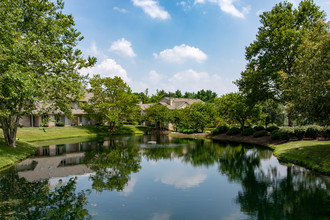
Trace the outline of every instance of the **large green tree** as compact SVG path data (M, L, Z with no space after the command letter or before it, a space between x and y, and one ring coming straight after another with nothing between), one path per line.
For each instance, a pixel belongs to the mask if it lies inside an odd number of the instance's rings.
M284 112L284 106L277 102L271 99L267 99L262 105L262 115L261 117L264 122L266 129L269 124L276 124L279 126L283 126L284 124L285 115Z
M325 20L325 13L311 0L302 0L296 10L292 4L286 1L276 4L271 11L263 12L260 16L261 25L256 36L256 40L247 47L245 55L248 62L246 70L241 73L241 79L237 80L236 83L241 91L247 95L252 102L257 102L269 99L269 98L283 101L283 90L281 89L282 81L279 72L284 72L289 75L294 74L294 64L298 54L298 48L302 43L302 39L308 31L313 29L320 20Z
M256 121L260 119L261 111L261 106L259 105L251 105L248 101L246 97L240 93L228 93L215 100L215 103L218 109L220 116L231 123L236 123L240 124L241 129L243 129L245 125L251 123L252 121Z
M161 125L164 123L167 123L171 121L171 116L170 111L166 106L159 104L153 104L146 109L144 110L143 117L143 121L151 122L155 122L156 124L156 129L161 129Z
M93 58L84 59L80 50L75 49L79 41L83 39L78 31L74 27L75 24L72 15L67 15L62 12L64 5L63 1L33 0L0 0L0 119L6 144L10 146L15 146L17 129L21 117L26 114L31 114L33 110L38 110L46 112L60 110L70 116L71 110L70 104L80 98L83 94L83 84L84 78L78 73L79 69L93 65L97 60Z
M209 103L197 102L192 104L189 108L190 109L189 116L191 128L198 131L199 130L204 133L204 129L208 126L213 125L211 126L215 126L211 123L215 121L216 111L215 106L213 103Z
M323 125L330 125L330 52L330 39L329 24L319 22L317 27L311 31L303 38L301 46L298 49L298 55L294 67L294 74L290 75L283 72L281 76L284 82L282 86L286 99L290 102L288 107L289 113L299 124L310 124L315 123Z
M95 75L89 82L91 87L88 91L93 93L93 97L89 101L89 102L82 105L82 107L89 115L89 117L101 123L109 125L110 130L114 129L115 125L121 124L125 121L134 119L140 112L140 107L136 104L138 104L138 97L132 93L130 88L121 78L116 76L113 78L108 77L102 78L99 75Z

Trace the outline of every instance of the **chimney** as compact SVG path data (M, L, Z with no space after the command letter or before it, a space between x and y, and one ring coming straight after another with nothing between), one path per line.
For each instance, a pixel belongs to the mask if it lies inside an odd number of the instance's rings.
M170 106L174 105L173 104L173 98L170 98Z

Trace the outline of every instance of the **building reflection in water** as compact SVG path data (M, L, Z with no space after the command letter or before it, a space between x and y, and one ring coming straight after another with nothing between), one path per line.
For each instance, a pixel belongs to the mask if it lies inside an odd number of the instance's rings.
M48 147L38 147L35 156L28 159L16 165L19 177L24 177L27 181L32 182L43 180L56 177L64 177L74 175L81 175L86 174L94 172L84 165L81 164L84 157L84 152L89 150L93 150L97 149L101 145L105 145L105 142L100 143L94 142L87 142L85 143L79 143L59 145L52 145Z

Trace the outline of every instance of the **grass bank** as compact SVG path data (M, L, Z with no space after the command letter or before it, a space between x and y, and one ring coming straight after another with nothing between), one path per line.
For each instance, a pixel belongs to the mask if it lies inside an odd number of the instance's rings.
M330 175L330 141L319 141L313 140L315 141L299 141L289 142L284 144L278 145L271 145L274 149L274 155L280 160L297 164L302 166L324 174Z
M171 137L178 138L182 138L197 139L201 139L205 138L210 134L208 133L198 133L190 134L186 134L174 132L172 133L170 133L169 136Z
M138 127L131 125L125 125L113 131L109 131L106 127L89 126L75 127L55 127L37 128L33 127L25 128L19 128L17 134L17 144L16 148L6 146L4 141L2 131L0 131L0 169L11 166L21 161L35 153L35 146L42 146L54 144L73 143L81 141L88 140L102 136L117 135L139 135L145 132Z
M209 138L216 140L233 142L240 143L244 143L253 144L270 148L274 151L274 155L281 161L289 162L295 164L299 165L318 172L323 174L330 175L330 141L309 140L295 141L290 142L277 140L271 140L269 136L255 138L252 136L247 136L237 135L229 136L225 134L220 134L213 136L209 136Z
M0 139L0 170L10 166L20 161L21 161L35 153L35 147L31 146L30 144L18 141L17 144L16 148L5 146L5 144L4 139Z

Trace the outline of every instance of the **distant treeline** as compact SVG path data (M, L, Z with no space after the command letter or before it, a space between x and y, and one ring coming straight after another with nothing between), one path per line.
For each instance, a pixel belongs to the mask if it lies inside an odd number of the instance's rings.
M199 99L205 102L211 102L213 103L215 98L217 97L217 93L214 92L210 90L205 90L203 89L197 92L198 93L192 92L184 92L184 93L179 90L177 90L174 92L167 92L164 90L156 90L156 94L149 95L148 89L147 89L143 92L137 93L133 93L138 96L142 103L158 103L161 98L165 97L182 98L186 98Z

